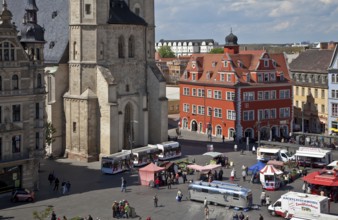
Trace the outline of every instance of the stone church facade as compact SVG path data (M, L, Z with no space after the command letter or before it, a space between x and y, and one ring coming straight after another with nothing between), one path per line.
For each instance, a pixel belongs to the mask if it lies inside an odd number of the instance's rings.
M66 150L68 157L80 160L92 161L98 160L100 156L107 155L126 149L139 146L144 146L150 143L159 143L167 140L167 101L165 91L165 80L155 64L154 57L155 33L154 0L69 0L69 89L64 95Z

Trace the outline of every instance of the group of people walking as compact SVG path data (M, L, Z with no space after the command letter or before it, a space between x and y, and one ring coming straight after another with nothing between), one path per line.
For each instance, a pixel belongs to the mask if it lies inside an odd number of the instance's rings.
M53 191L59 191L59 188L60 182L59 178L54 175L54 172L50 172L48 176L48 180L50 184L50 186L53 186ZM70 192L71 185L70 181L67 181L63 180L61 184L61 190L62 194L66 194ZM53 185L54 182L54 187Z
M123 200L118 202L116 201L114 201L112 205L112 214L113 218L127 218L131 217L131 209L128 202L129 201Z

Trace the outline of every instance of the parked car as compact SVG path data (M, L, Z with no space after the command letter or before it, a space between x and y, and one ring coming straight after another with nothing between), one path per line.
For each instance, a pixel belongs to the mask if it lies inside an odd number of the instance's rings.
M34 192L30 191L31 190L19 188L12 191L11 201L14 202L23 201L32 202L36 199L35 198Z

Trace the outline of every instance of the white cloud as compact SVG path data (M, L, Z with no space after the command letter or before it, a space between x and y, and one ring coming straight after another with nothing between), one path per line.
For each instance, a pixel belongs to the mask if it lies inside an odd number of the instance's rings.
M286 21L284 22L279 23L273 27L273 30L278 31L285 30L289 28L290 26L290 22Z
M336 0L321 0L319 1L325 4L330 4L334 2Z

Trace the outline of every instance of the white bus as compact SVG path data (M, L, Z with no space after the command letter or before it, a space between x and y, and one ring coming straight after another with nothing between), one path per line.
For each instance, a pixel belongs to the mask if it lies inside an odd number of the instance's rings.
M133 162L134 166L142 166L150 163L151 162L157 162L158 160L158 155L160 151L156 145L149 145L147 146L139 148L136 148L132 150L133 158Z
M220 181L212 181L211 183L200 181L196 181L189 185L188 191L189 195L188 195L190 200L201 201L202 203L206 197L208 202L212 203L215 205L221 205L246 209L249 209L252 205L252 193L251 189L241 187L237 184L228 183Z
M132 165L131 158L131 153L132 152L129 150L124 151L120 152L107 156L101 158L101 171L104 173L110 174L114 174L128 170L129 170L131 165Z
M181 152L181 147L179 143L174 141L167 141L169 142L164 142L160 144L157 144L158 149L160 150L159 159L160 160L166 160L175 158L180 157L181 157L182 153Z

